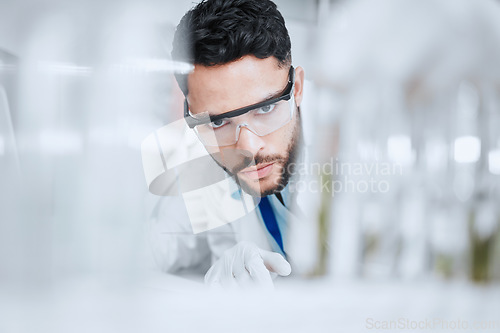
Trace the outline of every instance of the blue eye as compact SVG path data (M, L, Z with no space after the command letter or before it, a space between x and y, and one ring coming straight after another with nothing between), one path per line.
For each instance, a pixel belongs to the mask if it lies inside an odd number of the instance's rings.
M258 109L258 114L264 114L272 112L275 108L276 106L275 104L271 104L271 105L264 106Z
M214 121L208 124L208 125L214 129L220 128L227 124L228 122L228 121L224 119L221 119Z

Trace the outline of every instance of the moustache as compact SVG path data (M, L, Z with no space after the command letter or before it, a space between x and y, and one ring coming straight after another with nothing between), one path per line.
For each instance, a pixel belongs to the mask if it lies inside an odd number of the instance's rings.
M265 163L277 162L286 163L286 158L281 155L277 154L266 155L258 154L254 156L253 154L246 150L236 149L225 149L223 154L219 152L211 155L215 161L227 172L233 175L235 175L244 169L250 167Z
M274 162L275 163L284 163L286 159L282 156L277 154L267 155L264 156L260 154L256 155L257 156L251 157L245 156L241 162L241 163L235 166L231 169L232 174L236 174L243 170L243 169L261 164Z

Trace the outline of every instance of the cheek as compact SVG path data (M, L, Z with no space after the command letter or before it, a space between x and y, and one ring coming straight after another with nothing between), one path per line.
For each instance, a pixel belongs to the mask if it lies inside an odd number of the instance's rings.
M289 146L292 140L296 120L295 116L290 122L283 127L267 136L265 141L266 143L265 155L274 154L278 154L283 156L286 155Z
M205 146L206 149L209 154L220 164L224 165L224 149L220 149L219 147L209 147Z
M205 146L205 148L210 155L215 156L220 156L221 154L221 150L217 147L209 147Z
M234 168L241 167L246 163L250 163L253 156L248 152L237 148L235 144L231 146L226 146L222 148L218 148L206 149L218 163L223 166L231 170Z

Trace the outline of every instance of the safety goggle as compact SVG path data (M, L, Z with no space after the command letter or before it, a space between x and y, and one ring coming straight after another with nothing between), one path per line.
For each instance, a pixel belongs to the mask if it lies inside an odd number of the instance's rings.
M289 80L287 85L283 91L278 97L248 106L217 115L211 115L207 112L194 115L190 112L188 103L186 98L184 105L184 116L189 127L193 129L202 143L206 146L226 146L235 144L238 140L240 131L244 126L258 136L264 136L273 132L286 125L292 118L294 110L294 69L291 65L289 72Z

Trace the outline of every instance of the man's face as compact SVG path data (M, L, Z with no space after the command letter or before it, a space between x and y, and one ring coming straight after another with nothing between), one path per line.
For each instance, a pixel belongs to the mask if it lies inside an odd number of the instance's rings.
M294 96L295 104L292 118L287 124L273 132L264 136L258 136L246 127L241 127L238 140L235 144L219 147L206 147L208 151L225 170L237 177L240 184L245 191L253 195L260 196L268 195L281 190L288 181L288 165L293 161L299 140L300 130L300 119L296 108L301 104L304 74L303 69L299 67L295 69L295 77ZM188 76L188 99L190 110L193 114L207 112L211 115L216 115L264 101L273 96L279 95L287 85L289 67L278 67L278 61L273 57L259 59L253 56L246 56L241 59L228 64L215 66L208 66L195 65L195 70Z

